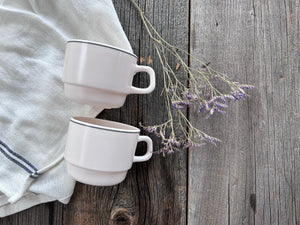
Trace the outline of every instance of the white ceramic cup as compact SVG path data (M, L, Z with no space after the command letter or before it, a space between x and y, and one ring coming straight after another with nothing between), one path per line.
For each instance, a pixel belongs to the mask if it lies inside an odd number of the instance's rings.
M124 50L104 44L82 40L71 40L67 42L65 55L63 77L64 87L66 96L71 99L81 103L100 106L103 108L118 108L123 105L128 94L147 94L153 91L155 87L155 74L152 67L137 65L137 56ZM134 75L138 72L146 72L150 78L150 85L146 88L139 88L132 85Z
M147 136L140 136L139 134L140 130L138 128L128 125L116 122L94 118L80 117L75 117L70 119L66 148L64 156L67 163L67 169L69 174L76 180L83 183L99 186L106 186L118 184L124 180L128 171L132 166L132 162L140 162L149 160L152 155L153 147L152 140ZM137 142L145 141L147 144L147 152L142 156L135 156Z

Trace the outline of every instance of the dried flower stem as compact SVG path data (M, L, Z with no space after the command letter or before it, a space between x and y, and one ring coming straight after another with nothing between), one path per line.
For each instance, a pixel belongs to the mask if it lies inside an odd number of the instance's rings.
M161 138L161 148L158 152L165 154L191 147L199 147L203 145L207 142L214 144L220 140L210 136L204 132L196 128L187 118L183 111L189 107L195 109L198 113L207 112L206 119L210 118L213 114L218 113L225 114L224 109L228 107L228 102L243 99L248 96L244 90L254 88L253 86L231 81L227 76L214 70L205 63L195 57L185 50L168 43L157 31L134 0L130 0L133 5L137 10L144 26L153 44L162 68L164 84L163 90L163 94L165 98L166 106L168 117L168 121L162 124L153 126L144 126L140 124L147 132L152 133ZM167 54L169 54L175 58L186 76L188 86L179 80L176 74L178 66L174 70L168 61ZM188 56L192 60L198 64L199 69L190 66L182 59ZM215 85L218 81L220 83L228 89L226 93L222 93ZM177 124L175 127L175 117Z

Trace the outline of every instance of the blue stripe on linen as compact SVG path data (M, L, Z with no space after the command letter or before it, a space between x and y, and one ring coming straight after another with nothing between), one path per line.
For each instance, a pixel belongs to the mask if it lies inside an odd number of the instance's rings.
M2 145L3 148L0 147L0 151L5 157L19 166L29 173L31 178L35 179L40 175L37 171L38 169L34 166L30 162L20 155L8 147L5 143L0 140L0 145Z
M7 150L8 151L13 155L15 156L24 162L28 165L34 170L37 171L38 169L34 166L27 160L17 153L15 152L11 149L3 142L0 140L0 144L6 148Z

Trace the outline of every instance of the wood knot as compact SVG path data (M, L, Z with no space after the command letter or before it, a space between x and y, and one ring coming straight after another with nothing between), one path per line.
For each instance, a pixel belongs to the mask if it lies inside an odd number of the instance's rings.
M133 218L129 211L125 208L119 208L112 210L111 215L111 220L115 223L113 224L117 224L128 225L133 224Z

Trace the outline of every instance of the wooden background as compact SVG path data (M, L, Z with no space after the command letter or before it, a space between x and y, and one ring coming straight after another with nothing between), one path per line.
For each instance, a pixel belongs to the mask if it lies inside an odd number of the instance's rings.
M188 116L199 128L224 140L216 147L205 147L201 149L193 149L164 157L155 154L149 162L134 164L125 181L119 185L111 187L94 187L77 183L75 192L70 203L66 206L56 202L40 205L0 220L0 225L101 225L120 224L199 225L206 224L217 225L230 224L293 225L300 224L300 103L300 0L254 0L250 1L226 0L140 0L138 2L156 28L168 41L189 51L196 56L208 62L215 69L229 74L232 78L241 82L255 85L256 89L251 91L251 99L231 105L225 116L216 116L209 120L198 119L192 112ZM99 117L116 120L137 126L139 121L152 125L165 121L163 102L160 98L162 83L161 69L152 45L142 26L137 13L128 0L113 0L122 24L136 54L145 57L151 54L153 61L152 65L157 74L157 87L154 93L147 95L133 95L128 97L125 105L120 109L105 111ZM143 75L135 79L136 85L145 86L147 81ZM145 146L140 145L138 151L143 152ZM157 139L154 146L158 145Z

